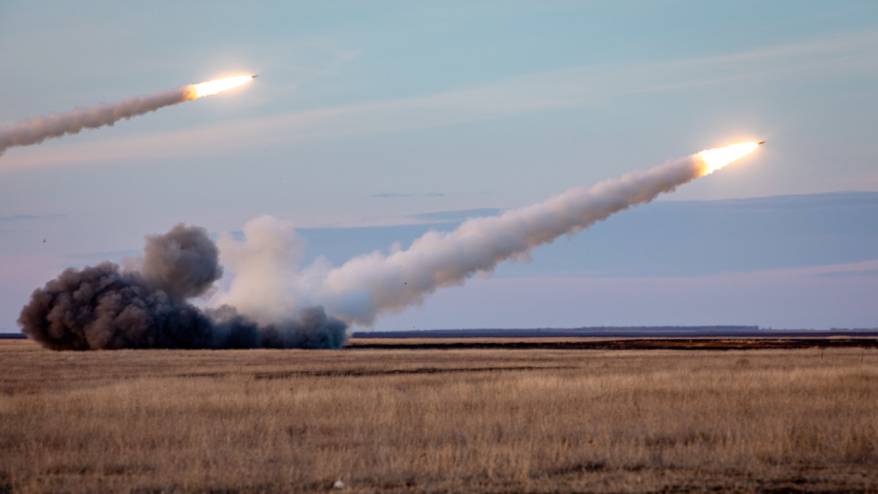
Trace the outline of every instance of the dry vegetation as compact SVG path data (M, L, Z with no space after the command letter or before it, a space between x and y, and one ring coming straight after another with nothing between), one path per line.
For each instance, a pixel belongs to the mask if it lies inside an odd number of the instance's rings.
M353 349L338 351L126 351L81 353L45 351L26 341L0 342L0 492L102 492L260 492L327 491L336 479L344 480L348 492L398 491L515 492L687 490L819 490L878 491L878 350L859 348L743 351L457 350Z

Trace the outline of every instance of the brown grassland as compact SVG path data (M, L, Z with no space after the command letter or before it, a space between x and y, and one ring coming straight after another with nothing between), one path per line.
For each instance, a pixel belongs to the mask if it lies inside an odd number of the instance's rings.
M467 349L353 348L337 351L166 351L50 352L26 341L0 341L0 492L268 492L329 491L336 480L344 481L346 492L517 492L688 491L878 491L878 350L861 348L733 350L729 351L551 349Z

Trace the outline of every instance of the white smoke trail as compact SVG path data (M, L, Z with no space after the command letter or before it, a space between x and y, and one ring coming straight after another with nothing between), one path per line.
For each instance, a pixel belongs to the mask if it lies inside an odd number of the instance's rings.
M318 293L321 302L330 314L352 323L371 325L380 312L398 310L423 301L424 297L439 288L460 284L475 273L491 271L503 260L527 255L533 248L552 241L560 236L576 232L631 206L651 201L656 197L704 174L706 167L697 154L688 158L599 183L589 188L575 188L540 203L507 212L495 217L473 219L446 233L431 231L414 241L410 247L387 255L377 252L354 258L328 273Z
M46 139L60 137L67 134L76 134L82 130L112 125L120 120L129 118L192 99L190 90L187 87L150 96L140 97L95 107L74 110L70 112L29 119L0 129L0 154L10 147L31 145L40 143Z
M414 241L408 249L396 249L388 254L376 252L354 258L338 267L330 268L325 261L319 261L303 270L282 267L285 261L296 257L297 244L291 225L269 217L252 220L245 229L246 240L242 243L229 240L221 244L222 257L229 260L236 277L222 301L235 306L250 317L270 317L277 306L287 311L303 306L322 305L329 315L354 324L371 325L379 314L422 302L425 296L442 287L461 284L469 277L480 272L490 272L503 260L525 256L535 247L552 241L560 236L576 232L631 206L647 202L719 167L716 156L703 152L683 159L599 183L589 188L574 188L538 204L507 212L495 217L471 219L450 232L430 231ZM754 143L746 149L730 147L722 159L726 164L753 150ZM268 295L253 286L280 288L283 300L277 299L277 292ZM726 158L737 153L737 158Z
M118 121L154 111L164 107L220 93L248 83L254 79L256 75L237 75L186 86L154 95L134 98L119 102L26 120L9 126L0 127L0 156L7 149L14 146L26 146L40 143L47 139L80 132L81 130L112 125Z

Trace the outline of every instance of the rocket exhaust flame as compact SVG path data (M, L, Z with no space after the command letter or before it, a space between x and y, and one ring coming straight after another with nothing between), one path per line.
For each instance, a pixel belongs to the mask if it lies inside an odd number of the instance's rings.
M748 155L757 149L761 145L766 141L752 141L750 142L744 142L722 147L702 151L696 155L700 159L703 164L703 170L702 175L708 175Z
M112 125L119 121L154 111L164 107L216 94L246 84L254 79L256 75L241 75L185 86L178 89L89 108L74 110L70 112L39 117L19 122L6 127L0 126L0 156L9 147L39 144L46 139L60 137L67 134L75 134L85 129Z
M204 82L187 86L187 99L198 99L207 96L213 95L250 83L257 76L253 75L241 75L218 79Z

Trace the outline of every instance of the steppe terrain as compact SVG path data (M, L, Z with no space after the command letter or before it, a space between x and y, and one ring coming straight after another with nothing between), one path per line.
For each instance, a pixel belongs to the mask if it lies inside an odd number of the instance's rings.
M369 339L338 351L288 350L51 352L28 341L0 341L0 492L328 492L339 479L345 492L394 492L855 491L878 491L878 349L844 345L818 348L726 350L660 349L590 349L559 344L541 347L448 347L421 341L411 345Z

